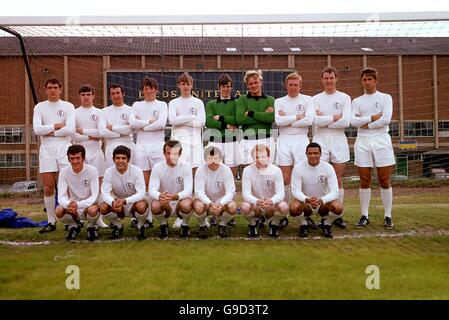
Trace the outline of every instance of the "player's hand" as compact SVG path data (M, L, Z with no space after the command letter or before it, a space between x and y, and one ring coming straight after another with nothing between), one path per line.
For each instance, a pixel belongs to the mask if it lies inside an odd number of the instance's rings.
M371 120L372 122L376 121L382 117L382 113L379 113L371 116Z
M341 119L343 117L340 115L334 115L333 118L333 122L335 122Z
M83 129L81 128L76 128L76 131L77 133L82 135L83 133Z
M262 199L258 199L256 202L256 204L257 206L262 208L264 205L264 200Z
M150 117L149 121L148 119L149 123L150 124L156 121L157 119L153 117Z
M135 118L138 120L140 120L140 117L137 115L135 115Z
M159 197L159 201L163 204L166 204L170 202L171 200L171 195L167 192L165 191L161 193Z
M64 127L65 125L65 123L63 122L61 123L55 123L54 125L54 129L57 130L58 130Z
M220 116L219 115L215 115L214 114L213 119L218 121Z
M94 141L98 141L102 139L100 138L95 137L91 136L88 136L88 139Z
M106 126L107 129L112 131L112 129L113 125L108 123Z
M297 115L296 116L296 120L300 120L304 118L306 116L303 114L299 114Z
M229 124L227 124L227 129L231 129L232 130L237 129L237 127Z
M265 111L265 112L272 113L274 112L274 107L273 106L269 106Z
M282 110L281 109L278 113L279 116L285 116L286 115L284 111Z
M316 115L319 116L323 116L324 115L320 110L316 110Z
M370 129L369 128L368 124L365 124L360 127L361 128L366 129Z
M267 207L274 205L273 204L273 203L272 199L265 199L265 203Z

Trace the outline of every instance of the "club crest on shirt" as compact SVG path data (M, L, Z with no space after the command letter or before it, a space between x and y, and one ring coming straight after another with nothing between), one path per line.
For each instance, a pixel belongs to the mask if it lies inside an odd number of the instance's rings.
M65 113L64 111L60 109L60 110L57 111L57 115L60 117L62 117L66 114Z
M215 185L216 189L220 189L223 184L221 181L216 181Z
M126 114L121 114L120 117L122 120L127 120L128 119L128 115Z
M151 114L152 116L153 117L157 119L159 114L158 110L153 110Z
M319 183L325 183L327 180L326 176L323 175L319 175L317 179Z
M305 110L305 106L301 104L300 104L296 106L296 109L299 111L304 111Z
M97 115L93 114L90 116L90 119L93 121L97 121L98 118Z
M269 188L273 185L273 181L269 179L267 180L265 180L264 183L267 188Z
M375 102L374 107L377 111L382 111L382 104L379 102Z
M193 106L194 107L190 107L189 112L189 113L193 115L197 115L197 111L195 107Z
M333 105L333 108L337 110L341 109L342 106L341 105L339 102L335 102Z
M82 185L87 188L90 187L90 183L89 180L85 179L82 181Z
M177 185L178 184L182 184L184 180L183 177L177 177L176 180Z
M133 189L134 188L134 184L132 183L126 183L126 188L129 189Z

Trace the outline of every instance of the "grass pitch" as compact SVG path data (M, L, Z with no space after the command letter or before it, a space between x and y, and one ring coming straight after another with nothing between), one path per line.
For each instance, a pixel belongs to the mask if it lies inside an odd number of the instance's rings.
M192 228L192 236L189 240L180 239L177 230L170 230L170 240L158 240L158 223L149 232L149 239L142 241L135 240L136 231L126 221L124 239L119 241L107 241L110 230L101 230L101 241L90 243L85 240L86 232L84 227L79 242L67 244L62 226L54 233L43 235L37 233L38 229L0 229L0 299L298 299L449 299L449 210L448 187L435 188L395 188L393 219L397 229L390 232L382 228L383 213L378 190L373 189L369 226L362 230L354 228L359 216L358 194L356 190L345 190L345 216L348 226L346 230L334 229L334 239L323 239L319 231L311 231L308 239L297 238L297 225L292 221L277 240L268 239L267 230L261 230L261 240L245 240L247 229L244 218L238 217L238 225L230 229L230 239L224 240L215 238L216 227L211 227L208 240L198 240L195 222ZM1 208L11 207L22 215L38 220L46 218L38 199L1 199ZM80 290L66 288L66 268L70 265L78 266L80 273ZM367 290L365 283L370 274L365 272L369 265L377 265L380 273L380 289Z

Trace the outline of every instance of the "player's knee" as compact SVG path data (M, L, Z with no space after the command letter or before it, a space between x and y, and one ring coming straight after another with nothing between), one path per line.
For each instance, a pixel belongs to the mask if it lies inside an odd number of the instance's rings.
M199 200L195 200L193 203L193 208L194 212L198 215L202 215L204 212L206 208L205 209L205 204L204 204L200 201Z
M283 215L286 215L288 212L288 205L285 201L281 201L283 202L279 203L277 207L278 207L278 212Z
M189 199L185 199L181 201L180 206L180 211L183 213L190 213L192 210L192 201Z
M55 194L55 187L50 185L44 185L44 195L47 196L51 196Z
M106 215L111 212L111 208L108 204L104 203L103 202L100 206L100 212L102 215Z
M57 218L62 218L64 216L65 212L65 211L61 206L57 206L57 208L55 210L55 214Z
M153 200L151 204L151 210L154 215L158 215L162 213L162 206L160 202L156 200Z
M251 208L252 207L250 203L246 202L243 202L241 205L241 212L243 215L247 215L252 211Z
M146 213L148 206L146 201L140 201L136 203L135 208L136 212L141 215Z
M227 212L231 215L235 215L237 212L237 203L235 201L231 201L231 202L227 204Z
M87 214L92 217L94 217L98 214L99 208L97 205L92 205L94 206L90 206L87 210Z
M293 199L290 203L289 208L291 213L292 211L294 212L298 212L298 213L300 212L300 208L301 204L300 203L297 199Z

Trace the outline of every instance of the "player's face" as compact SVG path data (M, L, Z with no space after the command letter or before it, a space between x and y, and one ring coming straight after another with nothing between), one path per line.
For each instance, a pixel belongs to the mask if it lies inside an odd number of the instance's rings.
M220 96L223 98L230 98L232 89L232 84L230 83L228 83L224 85L220 85L219 88Z
M362 83L362 85L366 93L372 93L376 92L376 90L377 80L375 79L371 76L367 75L363 75L361 79Z
M124 172L127 170L128 166L128 162L129 160L127 156L123 154L116 154L113 159L116 167L119 172Z
M255 152L255 156L256 166L259 168L265 167L268 165L269 157L267 152L265 151L257 151L259 152Z
M193 88L193 84L189 82L182 82L178 84L178 87L181 93L181 96L185 97L189 97L191 95L191 91Z
M326 92L327 91L332 92L336 90L336 87L337 77L336 77L334 72L324 72L321 78L321 82Z
M46 92L48 100L54 102L59 100L62 92L62 89L58 84L48 83L46 87Z
M289 79L288 81L287 79L286 87L288 96L293 97L295 97L299 95L301 87L301 84L299 79Z
M123 94L121 88L111 88L110 91L110 97L112 101L113 105L119 106L123 105L124 101L123 99L124 95Z
M218 169L221 162L221 159L219 155L207 155L206 158L206 162L208 166L209 169L214 171Z
M69 163L71 164L73 172L80 172L83 168L83 162L84 160L81 152L74 154L69 154L68 157Z
M254 76L247 79L247 85L246 83L249 92L254 96L260 96L262 93L262 81L257 77L259 76Z
M93 93L91 92L82 92L79 94L80 98L81 106L83 106L88 107L93 106L94 97L95 97Z
M145 101L154 101L156 98L157 93L157 89L153 87L147 86L145 86L142 91L144 98Z
M321 152L320 152L319 148L315 147L311 148L308 148L306 152L306 154L308 161L309 165L314 166L318 165L320 161Z
M180 148L178 147L174 147L172 148L167 146L165 149L164 155L166 160L166 163L173 166L178 164L179 159L180 155Z

